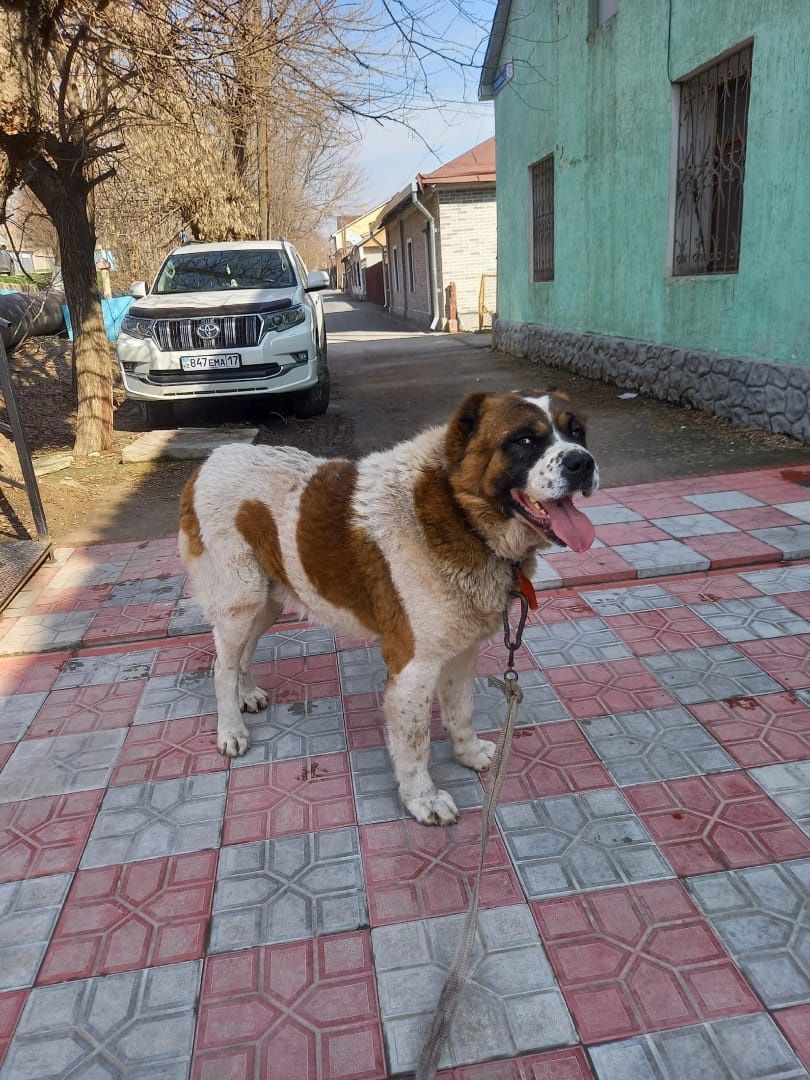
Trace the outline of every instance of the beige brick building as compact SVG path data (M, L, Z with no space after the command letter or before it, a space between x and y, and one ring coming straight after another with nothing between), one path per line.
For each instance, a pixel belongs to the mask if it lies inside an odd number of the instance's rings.
M455 285L457 327L465 331L479 328L479 295L483 275L486 279L486 306L489 312L495 310L494 286L496 269L497 227L495 192L495 141L493 137L429 174L420 174L384 206L375 225L386 230L386 306L391 312L426 328L448 330L451 318L451 284Z

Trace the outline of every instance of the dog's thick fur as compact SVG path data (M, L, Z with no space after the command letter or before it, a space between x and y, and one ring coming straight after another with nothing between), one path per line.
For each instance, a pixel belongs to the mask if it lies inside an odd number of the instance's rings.
M230 756L244 754L250 738L241 713L265 709L268 700L252 679L251 662L259 637L276 621L286 601L346 634L380 641L388 675L384 701L388 744L403 802L419 822L447 824L457 819L457 809L448 793L436 790L428 770L431 703L438 690L444 723L458 760L473 769L486 770L494 751L493 744L477 737L473 724L473 673L480 644L498 630L517 564L531 576L534 550L549 545L551 535L527 519L535 500L563 500L576 490L590 495L599 483L593 460L584 447L584 426L567 400L559 396L475 393L468 396L450 423L357 462L318 458L297 449L237 446L217 449L189 481L181 498L180 547L196 596L213 625L217 656L215 668L219 750ZM529 512L514 501L520 491L529 499Z

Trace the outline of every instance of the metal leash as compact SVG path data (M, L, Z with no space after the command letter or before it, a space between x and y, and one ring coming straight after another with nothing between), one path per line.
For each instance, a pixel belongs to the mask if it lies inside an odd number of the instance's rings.
M429 1033L421 1054L414 1080L435 1080L439 1062L469 974L476 934L481 882L487 845L506 771L518 709L524 695L518 684L518 674L514 667L514 656L520 646L528 612L528 601L522 591L516 589L511 592L503 615L504 643L508 651L508 662L502 680L490 676L489 685L502 690L507 702L507 714L490 769L482 818L482 831L478 862L470 901L456 946L454 957L438 1001ZM509 616L510 601L516 599L520 601L520 614L514 639L511 635Z

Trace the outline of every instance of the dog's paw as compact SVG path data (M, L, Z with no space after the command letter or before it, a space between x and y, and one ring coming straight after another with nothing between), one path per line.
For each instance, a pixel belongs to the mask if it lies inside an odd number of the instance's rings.
M445 790L438 790L432 796L420 797L405 801L406 807L418 822L425 825L452 825L458 820L458 811L452 798Z
M217 731L217 743L219 751L224 755L230 757L243 756L249 748L249 737L247 728L243 725L223 729Z
M253 686L240 691L240 708L242 712L256 713L267 708L268 703L268 699L265 693L258 686Z
M490 767L496 751L496 744L489 740L478 739L462 752L456 752L456 758L461 764L476 771L484 771Z

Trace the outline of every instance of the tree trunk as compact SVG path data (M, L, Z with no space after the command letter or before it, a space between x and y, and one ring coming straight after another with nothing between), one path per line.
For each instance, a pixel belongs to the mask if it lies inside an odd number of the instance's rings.
M74 336L73 358L77 395L77 422L74 455L79 461L92 453L113 448L113 368L104 326L94 257L96 237L89 205L90 188L78 169L72 170L68 161L58 171L38 155L31 163L27 182L48 212L58 234L66 300L70 310Z

